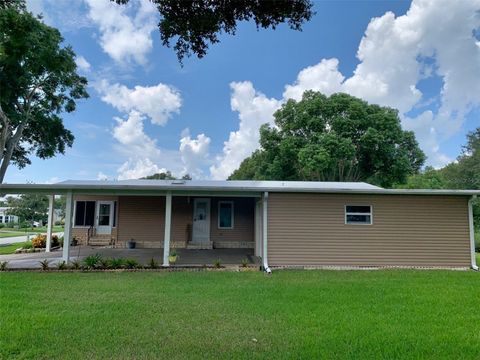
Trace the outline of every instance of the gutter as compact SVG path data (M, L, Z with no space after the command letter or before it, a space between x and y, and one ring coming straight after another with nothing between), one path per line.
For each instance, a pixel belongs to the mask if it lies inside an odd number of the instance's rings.
M470 236L471 260L471 268L476 271L480 270L476 263L475 244L474 222L473 219L473 202L477 197L478 196L474 195L469 199L468 204L469 228Z
M264 270L267 274L271 274L271 270L268 265L268 259L267 255L268 251L268 192L264 192L262 200L262 209L263 213L262 216L262 230L263 250L262 254L263 266Z

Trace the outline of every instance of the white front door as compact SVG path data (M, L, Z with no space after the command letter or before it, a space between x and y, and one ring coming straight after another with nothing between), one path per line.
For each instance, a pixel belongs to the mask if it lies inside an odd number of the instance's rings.
M111 234L111 231L113 223L113 201L98 201L97 204L96 228L96 234Z
M204 244L209 243L210 239L210 199L200 198L195 198L194 201L193 219L192 238L192 243L200 244Z

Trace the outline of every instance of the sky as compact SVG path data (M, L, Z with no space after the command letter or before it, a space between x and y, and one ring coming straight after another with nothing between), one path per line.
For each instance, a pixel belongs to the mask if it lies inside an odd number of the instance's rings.
M326 93L345 92L373 103L397 108L404 128L414 131L421 147L428 157L427 164L439 168L459 156L467 132L480 126L480 0L348 1L314 1L316 15L298 32L283 25L274 30L257 30L253 23L241 23L235 36L221 35L219 44L212 45L203 60L191 56L181 67L173 50L162 46L157 26L160 16L148 0L131 0L128 6L118 5L108 0L27 0L28 10L42 15L46 23L59 29L76 54L77 70L88 79L90 99L78 101L76 112L62 115L66 126L75 136L75 144L64 153L47 160L32 158L32 165L20 170L11 165L4 181L12 183L26 182L49 183L70 179L132 179L167 170L178 176L188 173L197 179L226 179L258 146L260 124L273 123L273 114L288 98L299 99L304 91L310 89Z

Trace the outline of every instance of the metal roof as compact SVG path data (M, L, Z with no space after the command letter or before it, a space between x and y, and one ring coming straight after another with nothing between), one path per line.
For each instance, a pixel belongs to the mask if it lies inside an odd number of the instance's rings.
M0 193L7 194L33 192L62 194L71 191L78 193L98 192L115 194L132 193L154 194L158 192L172 191L177 193L194 192L208 192L243 193L282 192L341 193L416 195L480 195L480 190L442 190L420 189L386 189L362 182L324 182L302 181L245 181L183 180L132 180L114 181L92 180L68 180L63 182L52 184L0 184Z

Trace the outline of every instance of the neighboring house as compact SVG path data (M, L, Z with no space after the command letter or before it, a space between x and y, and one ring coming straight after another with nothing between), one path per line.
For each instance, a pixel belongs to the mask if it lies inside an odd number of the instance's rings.
M14 223L18 223L18 218L17 216L8 214L8 213L10 209L9 207L0 207L0 222L1 224Z
M64 194L67 198L65 237L75 238L82 244L112 245L123 249L132 238L140 248L164 248L164 265L168 265L169 248L209 249L214 248L250 248L262 259L264 267L300 266L305 267L330 266L476 267L474 249L472 208L470 200L480 192L472 190L411 190L385 189L364 183L265 181L191 181L169 180L133 180L129 181L68 181L56 184L0 184L1 193L15 193L34 192L48 194ZM68 260L69 252L67 245L64 249L64 258Z

